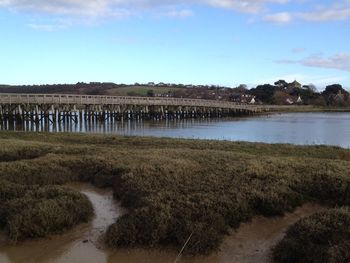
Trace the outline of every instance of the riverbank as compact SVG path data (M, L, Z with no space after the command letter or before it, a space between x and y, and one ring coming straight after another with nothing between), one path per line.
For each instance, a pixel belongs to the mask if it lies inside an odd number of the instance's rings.
M275 111L272 107L270 112L275 113L311 113L315 112L316 113L320 113L324 112L325 113L329 113L333 112L335 113L350 112L350 107L324 107L309 105L291 105L289 106L282 107L280 108L276 108Z
M346 197L347 187L350 183L350 151L337 147L278 145L236 142L129 137L75 134L19 133L4 132L0 134L0 181L1 193L12 193L7 186L11 184L17 188L39 186L54 187L75 181L89 182L99 187L112 187L115 196L130 213L121 216L106 232L106 243L113 247L158 247L162 246L173 247L176 252L188 241L184 254L207 254L218 250L229 230L238 228L241 223L249 221L255 216L276 216L292 211L297 207L310 201L330 205L348 205L350 201ZM23 196L6 194L6 198L13 203ZM8 221L3 220L1 227L9 234ZM29 227L35 223L36 228L40 229L42 223L26 221ZM0 213L6 210L6 203L1 203Z

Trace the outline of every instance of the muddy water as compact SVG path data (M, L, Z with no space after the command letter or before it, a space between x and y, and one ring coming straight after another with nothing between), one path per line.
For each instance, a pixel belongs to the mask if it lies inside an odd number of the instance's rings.
M114 222L117 217L121 216L124 212L118 203L114 201L111 190L101 190L88 184L75 184L70 186L87 195L93 204L95 211L95 216L91 223L87 224L82 224L62 235L53 236L49 238L33 241L28 241L15 245L5 245L3 238L0 238L0 263L64 263L68 262L73 263L102 263L106 262L111 263L123 262L132 263L171 263L175 261L177 253L173 251L166 251L138 249L125 250L127 249L110 250L104 247L101 237L108 226ZM234 231L225 240L221 247L219 252L207 257L183 257L177 262L188 263L197 263L201 262L208 263L243 262L269 262L270 248L278 242L283 236L286 229L301 218L325 209L317 205L308 204L298 208L295 212L290 213L283 217L272 218L257 217L252 222L244 224L236 231Z

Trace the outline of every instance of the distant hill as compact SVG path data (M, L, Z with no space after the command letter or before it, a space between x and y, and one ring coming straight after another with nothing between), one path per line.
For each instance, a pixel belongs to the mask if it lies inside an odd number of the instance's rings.
M227 87L213 86L202 86L175 84L167 84L163 83L155 84L140 84L136 83L132 85L108 83L91 82L93 83L62 84L44 85L22 85L20 86L0 85L0 93L18 93L41 94L39 93L48 94L71 94L94 95L121 96L128 96L171 97L186 98L209 99L229 100L231 95L236 91Z
M248 90L246 85L241 85L235 88L211 85L191 85L160 83L156 84L152 82L145 84L122 84L93 82L87 83L80 82L75 84L30 85L0 85L0 93L59 94L103 95L110 96L119 96L162 97L185 98L214 100L231 101L242 103L250 103L275 104L279 105L288 104L298 104L324 106L339 106L350 107L350 99L349 92L339 84L328 85L323 92L318 92L314 85L303 85L296 81L289 83L283 80L279 80L273 85L268 84L260 85Z

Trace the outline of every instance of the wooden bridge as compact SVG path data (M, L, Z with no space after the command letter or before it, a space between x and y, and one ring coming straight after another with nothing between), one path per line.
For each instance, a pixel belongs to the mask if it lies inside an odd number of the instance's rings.
M148 97L97 96L89 95L56 94L0 94L0 120L5 121L24 121L28 120L37 122L44 121L56 122L68 120L78 122L79 120L98 120L103 121L107 120L134 119L174 119L205 117L221 117L250 115L265 111L269 111L272 106L252 105L224 101L178 98Z

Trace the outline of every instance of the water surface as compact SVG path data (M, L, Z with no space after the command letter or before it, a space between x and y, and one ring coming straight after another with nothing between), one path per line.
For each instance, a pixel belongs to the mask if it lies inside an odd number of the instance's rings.
M42 123L38 124L27 122L22 124L14 123L0 123L0 130L38 131L61 132L76 132L97 133L114 134L136 136L148 136L221 140L240 141L275 143L287 143L305 145L320 144L341 146L347 148L350 146L350 113L285 113L262 116L241 118L219 119L198 119L176 120L150 121L134 120L136 121L110 121L106 122L90 121L91 122L84 121L76 123L72 121L58 123L54 124L50 123Z

